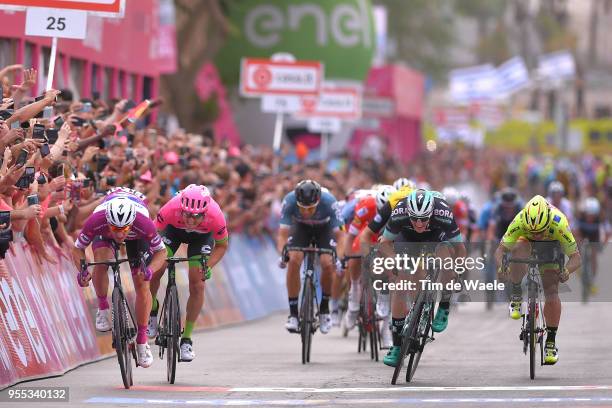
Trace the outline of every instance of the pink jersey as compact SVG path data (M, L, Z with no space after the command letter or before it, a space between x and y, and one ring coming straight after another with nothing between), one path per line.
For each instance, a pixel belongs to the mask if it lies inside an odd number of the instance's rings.
M137 204L137 214L126 240L143 240L149 243L149 247L152 252L157 252L165 248L160 236L157 232L155 225L149 217L149 213L146 207L141 204ZM106 219L106 207L110 200L99 205L87 219L75 243L76 248L85 249L93 240L97 236L110 240L112 237L108 223Z
M218 204L212 198L208 210L203 218L201 223L193 230L187 228L182 219L181 212L180 196L177 195L164 205L160 210L155 221L156 228L161 231L168 225L190 232L194 231L202 234L211 233L216 241L222 241L228 239L228 233L225 218Z

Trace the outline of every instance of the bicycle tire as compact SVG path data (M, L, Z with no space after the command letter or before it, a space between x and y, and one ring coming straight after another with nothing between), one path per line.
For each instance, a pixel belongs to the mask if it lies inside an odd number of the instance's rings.
M174 384L176 376L176 368L180 353L179 338L180 340L180 313L178 301L178 295L176 286L172 286L169 290L168 308L167 315L168 322L166 343L167 349L167 379L169 383Z
M408 323L408 326L405 331L405 333L403 329L402 342L400 353L400 359L396 367L395 367L392 379L392 385L395 385L398 377L403 367L404 360L409 351L410 347L415 339L416 331L420 317L422 309L423 303L419 302L416 306L413 306L413 309L417 308L414 314L409 312L410 319Z
M310 277L304 280L304 292L302 300L302 307L300 311L301 316L300 323L300 327L302 343L302 363L305 364L309 362L310 344L312 337L311 324L312 326L312 310L313 298L312 289L310 283Z
M129 359L124 358L129 354L129 350L127 350L127 328L125 304L123 297L119 289L115 287L112 293L113 315L113 331L112 333L113 341L118 360L124 388L129 389L132 384L131 375L131 364Z
M429 316L427 316L427 320L426 327L424 333L420 333L421 337L417 351L410 354L409 362L406 373L406 381L411 382L420 361L421 356L424 350L431 328L431 324L433 320L433 314L434 308L432 303L429 312Z
M536 343L535 318L536 303L534 298L531 298L529 302L528 330L529 336L529 343L530 365L530 378L531 380L535 379L535 364L536 356L535 358L536 347L535 343Z

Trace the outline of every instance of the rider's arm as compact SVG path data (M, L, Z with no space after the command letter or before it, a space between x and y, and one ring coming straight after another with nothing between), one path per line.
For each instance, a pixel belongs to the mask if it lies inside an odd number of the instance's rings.
M85 250L76 246L75 246L73 247L72 248L72 253L73 261L78 271L81 267L81 260L85 260L86 258Z
M207 262L208 267L212 268L221 261L226 252L228 248L228 244L229 240L225 238L224 240L215 242L215 245L208 261Z
M337 245L337 252L336 254L338 259L342 259L346 253L351 253L346 251L346 246L350 245L350 239L346 235L339 227L334 229L334 237L336 241Z
M289 235L290 227L287 225L283 225L281 224L278 232L277 243L277 251L282 254L282 251L287 242Z
M155 272L161 270L166 260L167 252L164 245L163 247L163 244L161 249L157 248L154 251L153 249L154 253L152 259L149 265L150 269Z
M581 263L581 256L579 251L575 251L573 254L569 255L569 258L566 264L566 268L568 272L570 274L577 270L580 267Z

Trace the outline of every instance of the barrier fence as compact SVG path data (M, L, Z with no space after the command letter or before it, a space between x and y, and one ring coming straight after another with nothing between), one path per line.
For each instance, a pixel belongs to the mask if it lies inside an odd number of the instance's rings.
M12 243L4 261L0 261L0 389L25 380L61 374L79 365L105 357L113 353L110 333L97 333L94 324L97 302L93 286L81 290L76 281L76 270L70 258L68 248L60 249L48 247L47 251L55 256L55 264L39 257L27 243ZM215 267L212 278L206 284L205 304L196 323L196 327L202 329L237 323L262 317L286 307L285 273L276 266L277 255L271 239L232 235L229 249L220 265ZM176 278L183 317L189 291L186 264L177 267ZM122 272L124 288L129 299L133 299L133 287L127 266ZM165 291L164 279L157 298L162 302ZM109 273L110 289L113 276Z

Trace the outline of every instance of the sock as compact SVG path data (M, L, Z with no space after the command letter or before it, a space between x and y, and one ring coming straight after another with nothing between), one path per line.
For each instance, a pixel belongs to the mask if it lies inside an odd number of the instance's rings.
M108 301L107 296L101 296L103 297L98 296L98 306L100 310L104 310L109 309L109 305Z
M292 298L291 297L288 299L289 301L290 315L296 317L298 316L298 297Z
M450 302L448 301L440 301L439 304L439 308L449 310L450 306Z
M194 326L194 323L195 322L186 320L185 325L185 327L183 333L182 338L191 338L192 331Z
M136 340L137 344L146 344L147 342L147 337L146 333L147 325L138 325L137 334Z
M338 301L339 300L331 298L333 299L330 299L331 309L332 313L338 313L339 306L338 305Z
M159 305L156 297L153 297L151 310L150 315L155 316L157 315Z
M400 347L402 342L401 333L402 330L404 325L405 318L395 319L397 318L392 318L391 325L392 334L393 342L393 346L397 346Z
M549 327L551 326L547 327L547 334L546 343L550 342L555 343L557 330L558 330L558 327Z
M328 314L329 312L329 303L328 305L329 299L329 295L323 293L320 305L320 311L319 309L320 314Z

